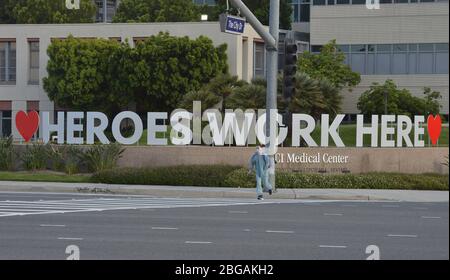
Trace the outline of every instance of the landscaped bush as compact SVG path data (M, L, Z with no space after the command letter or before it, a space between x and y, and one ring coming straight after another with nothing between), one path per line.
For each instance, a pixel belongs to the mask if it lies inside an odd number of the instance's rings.
M93 182L113 184L165 185L184 186L232 187L251 188L255 188L255 177L254 173L248 174L247 170L243 168L230 166L180 166L176 167L147 168L137 169L130 168L118 169L95 173L92 178ZM351 174L327 175L298 173L281 171L277 173L276 180L277 188L333 188L356 189L398 189L431 190L449 190L448 175L430 174L408 174L386 173Z
M25 150L20 154L20 158L24 169L33 171L38 170L45 170L47 167L47 162L49 158L48 155L48 146L40 144L34 144L32 145L26 145Z
M82 163L86 165L89 171L93 172L97 172L112 169L116 167L117 163L121 156L124 151L120 144L111 144L109 145L95 145L90 147L83 152L80 151L79 155Z
M55 146L51 145L48 151L51 162L52 169L56 171L63 171L69 175L72 175L78 173L80 169L81 161L82 150L80 147L68 145L66 146Z
M358 189L398 189L431 190L449 190L448 175L430 174L409 174L387 173L348 174L325 175L317 174L309 174L289 172L285 172L281 171L276 174L276 184L278 188L329 188ZM241 187L246 188L255 187L254 174L248 174L246 169L240 169L231 173L227 178L225 184L231 187Z
M148 168L142 168L138 169L128 168L110 170L94 174L92 178L94 182L114 184L127 184L150 185L164 185L189 186L227 187L225 181L228 175L233 171L238 169L240 167L217 165L206 166L200 165L195 166L180 166L174 167Z
M12 137L8 137L10 138L0 138L0 170L8 170L12 169L13 165L13 157L14 151L12 143Z

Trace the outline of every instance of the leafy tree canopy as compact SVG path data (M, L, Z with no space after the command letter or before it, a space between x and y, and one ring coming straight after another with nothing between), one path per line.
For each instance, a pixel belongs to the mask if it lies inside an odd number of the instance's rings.
M387 96L387 113L395 115L406 115L410 116L419 115L438 114L440 110L440 106L439 101L442 97L439 92L433 91L429 88L424 88L423 98L414 96L406 89L399 89L393 80L388 80L383 84L375 83L365 92L360 97L357 105L362 114L371 115L378 114L380 115L385 113L385 96Z
M116 22L181 22L200 21L200 8L190 0L122 0L120 3L113 21Z
M17 24L37 24L60 23L89 23L94 21L96 9L95 4L90 0L80 0L80 10L68 10L66 7L65 0L0 0L0 23Z
M326 79L336 87L340 89L344 87L352 88L359 84L361 80L360 74L352 71L351 67L344 63L345 59L345 54L340 51L337 46L335 39L324 46L319 54L315 54L308 52L303 53L299 58L299 68L302 73L307 73L312 79L322 80Z

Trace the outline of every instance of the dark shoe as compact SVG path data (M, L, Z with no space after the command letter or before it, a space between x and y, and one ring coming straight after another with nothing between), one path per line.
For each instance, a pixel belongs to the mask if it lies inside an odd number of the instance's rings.
M272 195L273 193L272 189L271 189L268 191L269 195Z
M261 195L256 198L261 201L264 200L263 196Z

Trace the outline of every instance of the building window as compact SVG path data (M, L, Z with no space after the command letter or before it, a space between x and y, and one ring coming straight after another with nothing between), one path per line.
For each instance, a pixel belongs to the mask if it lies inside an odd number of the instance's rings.
M265 44L260 42L254 42L254 77L265 77L265 50Z
M108 23L112 22L112 20L116 12L118 1L116 0L95 0L95 3L97 7L96 20L96 22L108 22ZM106 10L105 8L106 5ZM106 12L106 17L105 15Z
M0 41L0 84L15 84L16 80L16 41Z
M29 41L29 79L28 83L30 84L37 85L39 84L39 41Z
M11 101L0 101L0 138L9 137L11 134L12 114L11 107Z
M345 63L350 66L354 71L364 75L386 75L391 74L395 75L412 74L448 74L449 69L448 60L448 43L438 43L436 44L395 44L365 45L341 45L337 47L346 55ZM319 46L312 46L312 52L316 54Z

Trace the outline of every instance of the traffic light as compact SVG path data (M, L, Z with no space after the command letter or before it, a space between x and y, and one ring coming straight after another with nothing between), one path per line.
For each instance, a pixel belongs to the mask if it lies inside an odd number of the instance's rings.
M296 43L291 40L287 39L285 42L285 56L283 84L283 90L284 98L289 101L295 93L295 77L297 70L297 53L298 49Z

